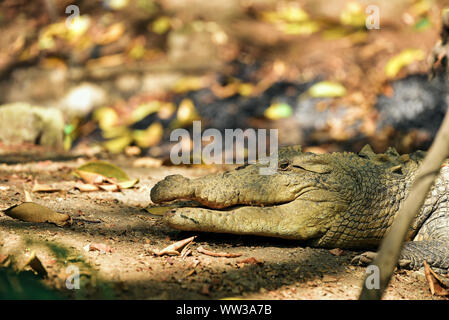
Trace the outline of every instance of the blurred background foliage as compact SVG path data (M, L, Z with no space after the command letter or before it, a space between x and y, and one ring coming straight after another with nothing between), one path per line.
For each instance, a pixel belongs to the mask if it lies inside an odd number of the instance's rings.
M85 1L41 0L37 1L5 0L0 5L0 128L0 148L7 152L29 150L38 145L84 154L106 153L166 157L173 142L169 141L170 132L176 128L190 128L193 120L202 120L202 128L278 128L280 145L301 143L310 151L358 150L366 143L371 143L377 152L393 146L404 152L427 147L431 141L446 109L445 97L448 93L445 79L438 78L432 82L427 81L428 64L426 58L439 37L442 10L448 1L424 0L337 0L333 1L315 0L282 1L268 0L93 0ZM371 13L365 10L369 4L379 8L380 29L367 29L366 22ZM27 110L38 107L55 110L62 115L63 126L58 117ZM74 11L65 11L71 4L79 7L79 16L73 17ZM43 139L43 130L56 130L50 138ZM40 127L33 121L26 121L28 116L42 119Z

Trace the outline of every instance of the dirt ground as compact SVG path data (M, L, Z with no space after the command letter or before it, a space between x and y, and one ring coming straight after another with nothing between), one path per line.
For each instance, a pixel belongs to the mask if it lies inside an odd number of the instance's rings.
M10 255L19 266L33 250L49 273L44 283L50 287L58 289L67 298L170 299L357 299L365 272L364 268L350 265L350 260L358 252L346 251L339 255L330 250L302 247L293 241L256 237L179 232L164 225L160 217L151 215L145 209L150 203L150 188L166 175L179 173L189 177L196 177L218 170L217 168L189 167L136 168L132 166L132 159L121 158L113 161L124 169L130 177L141 179L136 187L118 192L81 192L74 189L75 179L71 172L84 160L57 162L48 161L5 165L0 165L0 202L3 209L24 201L24 189L31 190L36 178L40 184L49 184L63 191L52 193L33 193L33 200L58 212L68 214L75 219L72 226L60 227L51 224L22 222L0 213L0 256ZM384 299L441 299L431 295L423 271L402 271L396 271ZM194 235L198 236L190 246L192 254L183 258L179 256L156 256L152 253L177 241ZM70 273L66 267L76 265L81 271L81 285L79 290L66 290L65 282ZM241 257L229 258L208 256L197 251L198 246L217 252L240 253ZM103 245L103 251L85 251L89 243L92 247Z

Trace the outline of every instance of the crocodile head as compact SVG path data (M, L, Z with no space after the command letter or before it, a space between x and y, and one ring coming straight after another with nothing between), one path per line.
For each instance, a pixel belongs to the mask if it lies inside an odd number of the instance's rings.
M406 193L398 187L410 171L409 158L399 156L394 150L377 156L368 145L359 154L349 153L317 154L301 152L300 147L288 147L279 151L278 169L274 175L260 175L259 170L261 164L249 164L228 172L191 179L178 175L168 176L153 187L151 191L151 198L154 203L160 203L176 200L194 200L205 207L199 208L184 207L171 210L165 214L165 220L173 228L184 230L259 235L322 242L338 233L343 240L347 228L371 229L370 233L353 234L353 238L361 237L366 239L368 244L375 241L383 235L395 206L386 206L387 194ZM398 186L396 190L391 190L386 185L394 185L396 180ZM376 222L376 210L381 217L385 212L385 218L379 218Z

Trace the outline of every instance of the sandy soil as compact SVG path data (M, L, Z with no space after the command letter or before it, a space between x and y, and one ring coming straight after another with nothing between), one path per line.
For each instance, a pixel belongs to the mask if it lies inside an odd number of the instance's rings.
M169 299L210 299L233 298L256 299L357 299L365 272L364 268L350 265L350 259L358 253L346 250L339 257L328 250L303 247L292 241L256 237L179 232L166 227L159 217L150 215L145 209L151 203L149 193L152 186L166 175L178 173L191 177L203 175L218 170L214 168L161 167L149 169L132 167L130 160L122 159L115 161L133 178L139 178L140 182L135 188L116 192L96 192L82 193L74 189L75 178L70 172L79 165L80 161L54 162L48 161L23 164L0 165L0 199L1 209L5 209L24 200L23 189L31 190L35 180L64 190L56 193L33 193L34 201L62 213L66 213L77 219L70 227L58 227L52 224L22 222L0 214L0 255L10 255L20 266L33 249L49 273L44 281L48 286L58 289L69 298ZM395 273L384 299L441 299L430 294L423 272L402 270ZM192 235L198 236L190 246L192 254L184 258L177 256L155 256L153 252ZM65 281L69 274L67 266L76 265L81 271L81 288L77 290L66 290ZM216 252L241 253L240 257L232 258L214 257L199 253L196 249L200 246ZM88 244L92 246L100 244L106 245L104 251L85 251Z

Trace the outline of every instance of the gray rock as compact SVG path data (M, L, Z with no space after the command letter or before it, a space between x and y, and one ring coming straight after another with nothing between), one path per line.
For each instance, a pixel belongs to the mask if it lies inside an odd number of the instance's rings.
M107 95L105 90L101 87L92 83L84 82L77 86L72 88L61 100L60 107L69 117L78 116L82 117L87 115L97 107L104 105L107 101Z
M0 106L0 141L7 145L12 145L26 142L59 149L62 148L63 144L64 119L61 111L55 108L48 108L35 106L25 103L13 103Z
M137 75L130 73L126 73L128 74L119 75L115 81L114 83L116 88L122 93L127 94L133 93L139 90L141 85L141 81Z
M184 69L198 69L216 67L220 62L218 59L218 48L212 39L212 33L206 30L195 30L190 26L188 26L183 28L170 32L167 40L168 50L168 58L177 68Z
M157 93L165 91L173 88L173 87L182 76L182 74L178 73L170 73L148 73L144 75L142 82L142 91L146 93Z

